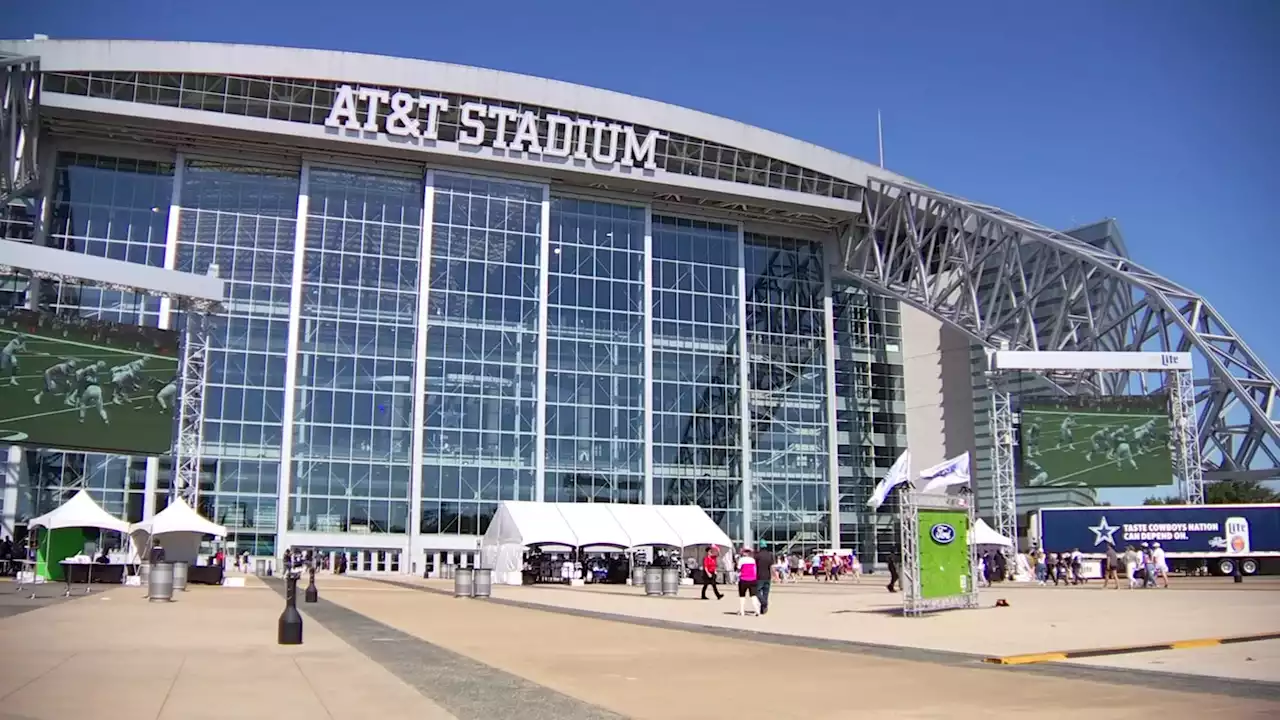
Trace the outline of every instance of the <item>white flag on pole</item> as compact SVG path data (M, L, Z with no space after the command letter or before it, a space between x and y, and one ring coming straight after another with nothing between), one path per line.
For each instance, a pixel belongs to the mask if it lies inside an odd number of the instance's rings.
M927 493L944 491L947 487L955 485L967 485L970 481L970 454L966 452L961 455L921 471L917 485L917 491Z
M872 495L866 504L873 509L878 509L884 502L891 490L898 485L907 482L910 477L910 454L908 450L903 452L886 474L879 482L875 488Z

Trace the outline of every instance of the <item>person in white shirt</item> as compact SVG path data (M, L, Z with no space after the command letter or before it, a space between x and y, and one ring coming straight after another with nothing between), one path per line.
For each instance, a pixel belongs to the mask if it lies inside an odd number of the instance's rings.
M1157 582L1162 578L1164 583L1163 587L1167 588L1169 583L1168 576L1168 565L1166 556L1166 552L1161 546L1159 542L1154 542L1152 548L1152 558L1154 563Z

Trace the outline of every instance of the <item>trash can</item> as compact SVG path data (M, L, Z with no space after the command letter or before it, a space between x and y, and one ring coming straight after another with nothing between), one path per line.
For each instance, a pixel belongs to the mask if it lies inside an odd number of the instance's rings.
M139 565L139 575L141 586L147 587L149 582L150 568L150 562L144 562Z
M663 569L655 566L649 566L644 568L644 578L645 594L648 596L660 596L662 593L662 577Z
M457 568L454 575L455 585L455 598L471 597L473 590L473 574L471 568Z
M679 568L672 567L662 568L661 581L661 594L665 596L674 596L678 594L680 583L680 573Z
M188 563L182 562L172 562L172 585L174 591L187 591Z
M473 572L472 596L476 598L487 598L491 597L492 587L492 569L476 568Z
M148 599L154 602L158 601L167 602L173 600L174 581L174 563L162 562L151 565L148 575Z
M268 569L267 560L264 558L257 558L255 561L255 575L262 577L268 576Z
M631 584L634 586L640 586L644 584L645 580L645 570L643 566L636 565L632 568L631 577Z

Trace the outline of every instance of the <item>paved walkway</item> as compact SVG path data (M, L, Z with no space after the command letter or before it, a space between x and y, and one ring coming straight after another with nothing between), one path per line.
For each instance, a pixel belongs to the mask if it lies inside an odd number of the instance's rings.
M1044 587L1010 583L981 591L983 609L942 613L920 618L902 618L900 596L888 593L880 582L774 584L771 613L763 618L738 618L736 594L718 602L698 600L698 588L684 586L676 599L645 597L642 588L615 585L496 587L496 597L538 605L744 631L992 656L1145 644L1280 631L1280 580L1251 581L1247 589L1234 590L1229 579L1177 580L1171 590L1104 590L1096 583L1081 587ZM452 591L452 582L404 578L443 591ZM1006 598L1010 607L994 608L996 598Z
M1100 682L1093 670L1089 679L1051 674L986 666L959 657L948 663L895 660L876 655L795 647L519 608L477 600L460 600L421 590L399 593L372 591L373 581L327 578L323 598L444 648L627 717L660 719L765 717L776 718L952 717L957 716L1010 717L1033 712L1038 718L1113 717L1179 718L1221 713L1227 717L1274 716L1280 705L1273 699L1181 692L1177 681L1156 688L1128 685L1123 674L1107 675L1113 682ZM813 688L832 688L828 696L813 696Z
M0 619L0 720L78 720L359 718L585 720L769 717L775 719L986 717L1122 717L1127 718L1274 717L1280 714L1280 685L1232 685L1222 681L1060 665L1049 668L1004 668L978 663L966 656L913 650L930 661L904 659L878 651L814 649L798 636L793 644L755 641L730 629L690 632L449 597L420 586L321 576L321 603L299 605L306 615L305 645L285 648L275 644L282 583L250 580L245 588L194 588L170 604L148 604L138 588L118 588ZM777 615L755 618L724 617L728 623L785 623L804 606L803 593L822 596L836 591L817 588L779 594ZM725 613L728 603L649 599L650 606L706 608ZM614 597L633 602L647 601L622 594L540 589L548 597Z
M451 715L313 621L305 625L305 644L294 648L276 645L277 621L283 605L278 595L251 578L246 588L194 587L171 604L147 603L139 588L119 587L0 620L0 720L185 720L314 719L318 718L448 720Z

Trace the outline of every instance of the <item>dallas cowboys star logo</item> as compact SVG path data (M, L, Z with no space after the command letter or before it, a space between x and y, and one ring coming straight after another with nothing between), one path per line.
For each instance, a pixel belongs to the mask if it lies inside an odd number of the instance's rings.
M1094 533L1095 537L1094 545L1096 546L1105 543L1115 546L1114 535L1120 528L1119 526L1110 526L1105 516L1102 516L1099 525L1087 528Z

